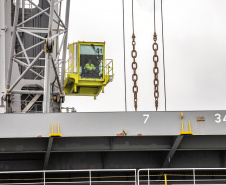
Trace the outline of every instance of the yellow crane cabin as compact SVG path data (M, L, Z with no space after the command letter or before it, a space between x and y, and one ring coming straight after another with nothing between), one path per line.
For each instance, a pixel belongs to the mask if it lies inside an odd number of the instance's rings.
M65 72L66 73L64 83L64 90L66 95L79 96L94 96L94 100L98 96L101 91L104 92L104 88L108 83L112 81L114 76L113 73L113 59L105 59L105 42L89 42L79 41L68 45L69 56L69 60L67 62L67 68Z

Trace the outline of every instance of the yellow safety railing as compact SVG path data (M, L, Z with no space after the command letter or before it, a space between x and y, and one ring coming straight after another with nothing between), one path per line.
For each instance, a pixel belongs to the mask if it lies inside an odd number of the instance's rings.
M65 78L66 78L67 74L72 74L76 73L72 71L76 71L73 69L77 69L77 66L71 65L70 64L70 59L74 59L72 60L76 59L77 61L77 58L71 58L66 61ZM61 68L63 68L59 66L58 69L59 67L59 76L61 76Z
M113 71L113 60L111 59L107 59L104 61L109 61L105 66L105 75L111 76L113 79L113 74L114 76Z
M108 75L106 76L111 76L113 79L113 59L106 59L105 62L105 64L108 60L109 62L104 66L105 70L105 76ZM67 76L67 74L74 74L78 72L78 71L76 70L78 70L77 67L79 66L70 65L70 59L69 59L65 62L67 63L67 67L65 71L65 79ZM59 67L59 76L61 76L61 67ZM77 60L77 58L72 58L70 58L74 60L75 59ZM77 72L73 72L76 71L77 71Z
M67 60L67 67L65 71L65 77L67 74L71 74L78 73L73 71L77 71L77 66L72 65L70 64L70 60L73 60L72 64L73 63L75 63L74 60L77 60L77 58L71 58Z

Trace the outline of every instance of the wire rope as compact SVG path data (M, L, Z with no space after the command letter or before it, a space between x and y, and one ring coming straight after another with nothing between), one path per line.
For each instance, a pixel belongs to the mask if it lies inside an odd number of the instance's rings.
M163 15L163 5L162 0L161 1L161 13L162 27L162 40L163 54L163 64L164 78L164 89L165 103L165 112L167 110L166 107L167 102L166 95L166 79L165 75L166 77L165 72L165 63L164 48L164 30Z
M154 33L156 33L156 28L155 15L155 0L154 1Z
M125 18L124 13L124 0L122 0L122 4L123 16L123 42L124 56L124 81L125 95L125 110L127 113L127 99L126 94L127 96L126 80L126 71L125 56L125 25L124 20L125 20L124 16Z
M134 33L134 15L133 8L134 10L133 5L133 0L132 1L132 23L133 35Z

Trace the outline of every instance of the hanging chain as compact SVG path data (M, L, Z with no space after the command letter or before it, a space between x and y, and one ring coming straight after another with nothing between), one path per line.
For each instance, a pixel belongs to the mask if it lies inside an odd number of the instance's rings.
M137 98L138 88L137 84L138 76L136 73L137 65L136 60L135 60L137 56L137 52L135 48L136 43L135 40L135 35L133 32L132 39L133 39L132 41L133 49L131 53L132 59L133 57L132 68L134 72L132 76L132 79L134 83L133 89L134 97L134 105L136 112L137 110Z
M154 42L152 47L154 51L153 59L154 65L153 71L154 75L154 94L155 102L156 112L158 108L158 106L159 90L158 91L159 82L158 77L159 69L157 65L159 60L157 53L158 49L158 45L156 41L157 41L156 27L155 22L155 0L154 1L154 33L153 38Z
M133 7L133 0L132 1L132 21L133 27L132 42L133 50L131 51L131 55L133 59L132 66L133 72L132 79L134 83L133 89L134 97L134 103L135 111L137 111L137 98L138 88L137 84L138 76L136 73L137 67L136 56L137 58L137 52L135 48L136 43L135 40L136 37L134 33L134 22Z

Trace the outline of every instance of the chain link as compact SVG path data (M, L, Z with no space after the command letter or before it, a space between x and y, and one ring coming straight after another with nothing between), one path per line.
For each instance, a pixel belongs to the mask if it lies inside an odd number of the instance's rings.
M136 43L135 41L135 37L136 39L134 32L132 35L132 42L133 50L131 51L131 55L133 59L132 66L133 72L132 79L134 83L133 89L134 97L134 103L135 111L137 111L137 98L138 88L137 84L138 76L136 72L137 68L136 58L137 56L137 52L135 48Z
M156 112L158 108L159 89L158 91L159 82L158 77L159 71L158 64L157 66L159 59L157 54L158 48L157 39L157 35L155 31L153 37L154 42L152 46L154 53L153 58L154 66L153 70L154 76L154 94L155 102Z

